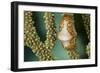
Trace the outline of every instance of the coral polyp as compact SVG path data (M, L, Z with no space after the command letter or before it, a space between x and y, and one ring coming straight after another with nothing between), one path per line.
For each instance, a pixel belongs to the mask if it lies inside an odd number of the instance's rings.
M53 60L52 54L51 51L53 48L55 43L56 37L56 33L54 21L54 14L53 14L49 12L45 12L44 17L43 17L45 21L45 24L47 32L46 38L45 42L40 41L40 37L38 36L35 26L34 27L35 22L36 21L32 20L32 16L34 16L32 12L30 11L25 11L24 16L24 42L25 44L24 45L30 48L31 48L32 52L35 53L35 54L39 59L40 60L42 61Z

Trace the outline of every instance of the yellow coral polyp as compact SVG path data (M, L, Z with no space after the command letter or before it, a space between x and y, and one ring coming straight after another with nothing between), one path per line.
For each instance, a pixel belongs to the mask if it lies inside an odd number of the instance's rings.
M34 25L35 21L32 20L33 13L30 11L25 11L24 16L24 40L25 46L27 46L32 49L32 52L36 54L35 55L40 59L38 60L43 61L54 60L52 56L51 51L52 50L54 46L53 46L55 43L55 41L51 41L51 40L55 40L56 39L56 35L52 35L55 34L56 34L55 26L54 19L54 15L51 14L53 13L47 12L46 11L43 17L45 22L45 24L47 31L47 37L46 35L47 40L45 40L44 44L41 40L40 42L40 38L37 33ZM48 44L52 44L52 48L51 45Z

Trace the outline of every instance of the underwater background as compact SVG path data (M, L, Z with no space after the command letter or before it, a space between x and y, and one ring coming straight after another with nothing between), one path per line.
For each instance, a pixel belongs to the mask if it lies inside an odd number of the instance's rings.
M77 44L77 48L76 48L80 56L80 59L86 59L88 58L86 52L86 47L89 41L88 36L86 32L87 32L85 29L84 22L83 24L82 16L80 15L88 15L90 14L74 14L74 19L75 23L74 21L75 24L74 24L77 34L77 41L76 39ZM36 29L41 41L45 41L46 39L46 32L47 32L45 28L45 24L43 18L44 12L32 12L34 13L34 17L33 18L35 21L37 25L35 25ZM70 55L69 57L67 50L63 48L63 47L60 40L58 39L57 38L54 48L52 50L52 56L53 56L55 60L68 60L70 59ZM38 57L32 52L31 48L30 48L26 46L24 46L24 60L25 62L32 61L39 61ZM53 12L55 15L54 20L55 18L55 24L57 32L61 31L60 30L60 27L61 21L63 17L63 13Z

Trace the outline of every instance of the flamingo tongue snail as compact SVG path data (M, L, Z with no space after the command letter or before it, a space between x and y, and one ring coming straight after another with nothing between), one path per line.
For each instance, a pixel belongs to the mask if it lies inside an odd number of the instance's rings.
M78 59L79 57L79 55L76 50L76 43L77 33L74 26L74 21L73 14L64 14L60 27L61 27L61 30L58 34L58 38L61 42L64 48L67 49L68 53L72 60L73 59Z

